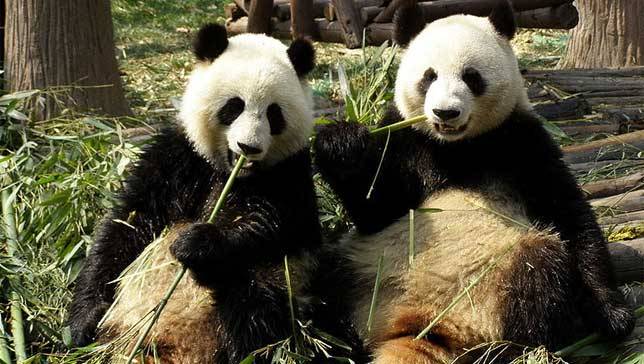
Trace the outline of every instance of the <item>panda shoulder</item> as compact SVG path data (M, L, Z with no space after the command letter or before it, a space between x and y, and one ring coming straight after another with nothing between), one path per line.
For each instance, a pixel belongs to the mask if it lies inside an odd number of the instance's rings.
M187 168L195 168L196 170L203 169L207 164L196 152L181 129L175 126L165 127L156 133L147 144L143 148L135 168L135 173L142 174L164 175L167 176L183 171Z
M516 146L517 150L522 149L528 153L540 157L537 159L560 159L562 155L561 149L548 131L544 125L544 120L533 111L516 111L511 114L504 124L510 126L512 137L510 138Z

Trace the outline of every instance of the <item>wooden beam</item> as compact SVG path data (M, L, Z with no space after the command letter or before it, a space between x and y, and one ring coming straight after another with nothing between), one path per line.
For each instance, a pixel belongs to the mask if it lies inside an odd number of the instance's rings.
M291 17L292 39L299 38L310 37L312 38L316 35L313 14L313 10L314 4L313 0L291 0L291 4L290 9Z
M521 27L528 28L559 29L572 29L579 23L579 14L575 6L573 6L571 2L554 7L543 8L532 10L528 10L516 13L516 18L517 22Z
M247 33L259 33L270 34L271 30L271 20L273 5L273 0L251 0L249 9L248 10L248 20Z
M396 10L402 6L412 6L416 4L416 0L392 0L381 13L374 18L374 22L379 23L386 23L391 22L396 11Z
M638 151L644 149L644 130L615 136L611 136L604 139L583 144L568 146L563 148L564 154L564 161L571 164L576 163L581 163L615 158L615 155L620 155L632 153L636 155ZM616 148L617 150L613 152L610 148Z
M619 285L636 281L640 281L644 280L644 239L634 239L636 240L609 243L608 246L615 272L616 280Z
M336 15L343 31L346 48L357 48L362 47L364 26L362 22L360 14L356 5L352 0L332 0Z

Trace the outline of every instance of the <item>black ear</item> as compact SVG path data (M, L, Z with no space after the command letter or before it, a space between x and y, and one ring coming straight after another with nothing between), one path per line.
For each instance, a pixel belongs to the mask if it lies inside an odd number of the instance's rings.
M424 29L426 25L426 21L423 9L416 4L412 5L405 5L401 7L395 12L393 20L394 25L393 38L396 44L404 47L408 45L414 37Z
M198 60L211 62L224 52L228 45L227 33L225 27L221 25L211 23L203 26L199 31L193 43L193 50L195 55Z
M295 70L298 77L303 77L311 71L312 71L315 66L315 51L310 41L299 37L292 42L287 51L288 56Z
M490 21L498 33L503 36L510 40L513 38L516 32L517 28L514 12L512 6L508 0L499 0L498 4L492 11L489 16Z

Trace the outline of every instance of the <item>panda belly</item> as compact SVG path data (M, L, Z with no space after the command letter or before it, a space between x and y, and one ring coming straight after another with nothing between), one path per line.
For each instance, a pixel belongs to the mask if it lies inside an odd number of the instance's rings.
M217 332L219 325L214 307L215 302L211 291L197 284L190 274L186 274L178 285L148 337L152 339L148 343L156 353L151 353L146 361L154 362L154 354L163 363L214 363L217 352ZM108 312L101 327L100 342L106 342L118 338L129 329L141 324L142 320L162 299L181 267L168 250L181 231L181 226L172 229L163 240L158 241L149 246L148 260L145 264L150 269L143 269L141 273L126 274L119 284L115 303ZM120 347L126 356L132 349L138 335ZM125 357L121 358L116 354L111 361L115 363L125 362Z
M415 212L415 253L413 264L409 264L409 219L402 219L375 235L354 237L344 243L359 279L358 300L354 314L355 327L366 328L379 255L384 254L380 289L370 331L363 330L363 336L374 351L375 363L423 363L450 362L467 349L480 344L503 339L504 327L503 316L506 306L513 303L507 300L508 290L514 283L512 275L518 264L531 264L521 261L527 250L566 255L557 235L531 227L521 206L499 188L491 187L483 193L451 189L435 195L422 204L422 208L440 209L440 212ZM447 312L424 340L413 340L428 324L450 305L453 300L481 275L484 276L454 307ZM495 261L495 268L483 273Z

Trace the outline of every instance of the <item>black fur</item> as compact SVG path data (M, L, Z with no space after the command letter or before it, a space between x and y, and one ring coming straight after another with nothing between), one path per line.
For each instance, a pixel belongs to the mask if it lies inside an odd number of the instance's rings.
M402 6L395 12L393 20L394 26L393 39L397 45L405 47L410 43L412 39L424 29L426 25L426 21L423 9L415 4L413 5L406 5Z
M480 73L474 68L469 67L464 70L462 77L463 81L467 84L468 87L475 96L480 96L484 94L487 88L487 83L482 77Z
M230 99L221 107L217 113L217 118L221 124L226 125L231 125L239 116L243 112L245 105L245 101L238 97L235 97Z
M270 127L271 135L278 135L282 133L286 126L286 122L280 107L278 104L274 103L268 106L267 113L267 117Z
M119 205L112 210L98 228L94 243L77 282L69 320L75 345L86 345L94 340L98 321L114 298L114 285L110 284L128 264L132 262L164 227L179 222L193 222L171 248L179 260L188 266L200 284L213 288L225 336L219 340L223 345L218 363L238 363L253 350L285 338L290 330L284 283L267 281L253 274L256 265L282 265L284 254L293 257L306 250L316 249L320 244L320 233L309 152L305 149L269 168L260 168L237 179L214 224L204 223L230 172L224 157L209 163L195 152L183 133L175 129L168 129L159 134L143 154L131 175L125 182ZM114 219L127 220L130 213L136 213L130 223L134 229Z
M193 44L193 50L197 60L211 62L224 52L228 45L227 33L225 27L214 23L210 23L202 27L195 38Z
M424 97L427 93L432 83L436 80L438 76L433 68L428 68L424 73L422 79L418 82L417 87L418 92Z
M490 21L498 33L503 36L510 40L514 37L517 29L516 21L513 9L511 3L507 0L499 0L498 4L492 11L489 16Z
M560 282L554 277L535 278L527 272L508 277L514 287L524 287L528 292L511 288L507 295L514 303L505 314L505 339L531 345L546 343L554 350L588 330L566 320L571 316L558 314L554 311L575 312L580 309L589 327L611 335L621 336L630 332L634 323L632 313L624 307L613 280L610 262L604 238L593 213L576 182L561 158L561 151L534 115L516 111L499 128L474 138L448 143L438 141L417 130L409 128L392 133L381 170L370 198L365 198L378 167L386 136L371 137L363 125L342 123L323 127L318 132L314 148L318 170L339 196L358 230L364 234L376 233L415 208L431 194L448 187L459 187L476 191L494 181L504 185L522 201L532 222L541 226L552 225L566 243L567 261L543 263L559 265L570 282ZM402 119L393 109L381 125L393 123ZM536 292L548 295L542 300L534 301ZM574 287L579 293L567 291L567 287ZM530 305L518 304L532 301Z
M301 78L307 75L315 66L315 51L310 41L300 38L293 41L287 50L288 56L295 70L297 75Z

